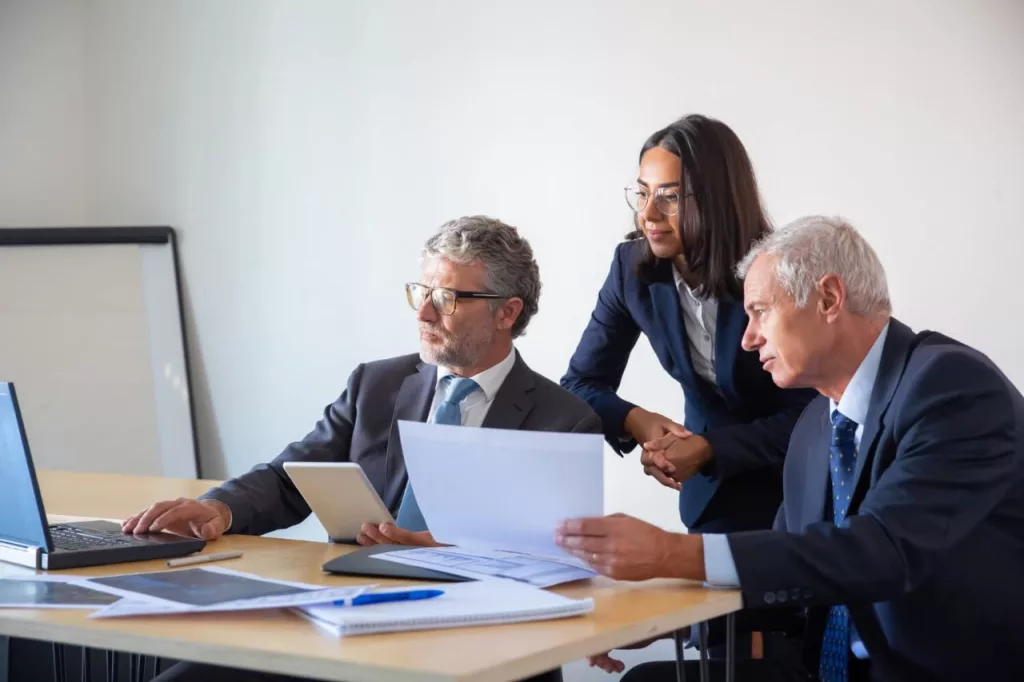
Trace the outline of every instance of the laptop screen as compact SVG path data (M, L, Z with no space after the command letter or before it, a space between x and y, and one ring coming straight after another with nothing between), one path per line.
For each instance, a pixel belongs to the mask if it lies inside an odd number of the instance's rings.
M0 496L0 539L50 549L48 545L48 534L29 451L12 384L0 382L0 479L3 483L3 492Z

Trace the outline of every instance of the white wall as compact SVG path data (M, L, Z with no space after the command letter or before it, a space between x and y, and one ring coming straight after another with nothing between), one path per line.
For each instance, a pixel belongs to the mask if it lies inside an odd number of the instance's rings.
M769 208L779 224L809 212L841 213L851 219L875 245L888 269L897 315L914 326L940 329L986 350L1020 386L1024 384L1017 273L1024 211L1024 5L1014 0L828 3L806 2L408 2L80 2L0 0L0 224L171 224L181 232L204 466L208 477L238 474L307 431L359 361L416 350L414 322L400 285L416 275L417 248L435 227L450 217L482 211L518 226L534 245L545 284L541 310L519 347L534 368L556 379L563 372L629 217L620 190L634 172L637 152L646 135L685 112L704 112L729 122L749 147ZM608 457L608 506L678 528L674 497L641 475L634 460ZM652 409L682 417L682 398L642 342L625 378L622 394Z
M6 227L82 222L86 216L88 182L85 165L85 145L87 136L83 114L87 108L83 66L84 32L86 9L84 5L51 1L35 3L0 0L0 224Z

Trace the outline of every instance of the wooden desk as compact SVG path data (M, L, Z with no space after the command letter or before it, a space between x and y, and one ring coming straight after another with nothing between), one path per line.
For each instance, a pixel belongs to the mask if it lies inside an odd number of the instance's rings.
M95 621L79 611L0 610L0 634L333 680L372 681L431 680L509 680L530 676L583 657L665 633L741 609L738 591L709 590L691 582L662 580L628 584L598 579L555 589L568 597L594 597L596 610L584 617L534 623L340 638L329 635L290 612L276 611L229 615L219 614ZM42 471L39 475L48 512L121 519L155 500L200 493L209 488L209 482ZM245 536L228 536L210 544L206 551L244 550L244 558L217 564L273 578L336 586L367 581L323 574L320 565L352 548L316 543ZM166 569L164 561L77 570L71 574L100 575ZM22 569L0 569L0 575Z
M197 497L221 482L214 480L177 479L160 477L44 470L37 470L37 475L47 514L96 518L123 519L144 509L156 501L187 497Z

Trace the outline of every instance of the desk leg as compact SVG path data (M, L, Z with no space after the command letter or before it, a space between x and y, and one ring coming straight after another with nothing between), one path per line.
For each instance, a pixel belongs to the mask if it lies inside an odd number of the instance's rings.
M106 678L107 682L118 682L118 665L117 667L118 660L116 652L109 650L105 652L106 660Z
M66 682L66 676L64 654L64 645L54 643L52 646L53 656L53 664L54 682Z
M676 657L676 678L677 682L686 682L686 675L684 665L684 650L683 631L679 630L674 632L674 638Z
M731 613L726 616L726 663L725 682L735 682L736 650L735 614Z
M81 669L80 676L81 682L90 682L91 676L90 666L91 660L90 651L88 647L82 647L81 658Z
M709 668L707 644L708 634L708 626L707 622L700 622L699 627L700 665L700 676L701 682L709 682L710 678L709 673Z

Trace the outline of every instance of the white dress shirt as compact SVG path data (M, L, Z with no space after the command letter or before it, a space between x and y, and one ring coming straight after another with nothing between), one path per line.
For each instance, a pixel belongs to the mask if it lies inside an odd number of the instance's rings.
M877 378L882 352L889 327L887 323L852 377L838 404L830 400L830 414L837 409L842 414L858 424L855 434L855 445L859 449L864 426L870 406L871 397ZM722 587L740 587L740 582L726 534L704 534L703 539L706 580L710 584ZM855 638L850 645L854 654L860 658L867 658L867 652L859 638ZM821 466L828 468L829 462L825 448Z
M466 426L477 427L481 426L492 403L504 381L514 366L516 358L516 352L514 346L504 360L489 368L471 377L478 385L460 404L462 425ZM443 378L454 373L449 367L437 366L437 381L428 419L432 421L438 402L444 398L437 390Z
M681 273L673 265L673 274L682 310L684 327L688 341L690 356L695 372L717 389L717 377L715 361L715 348L718 305L716 298L699 298L685 281Z

